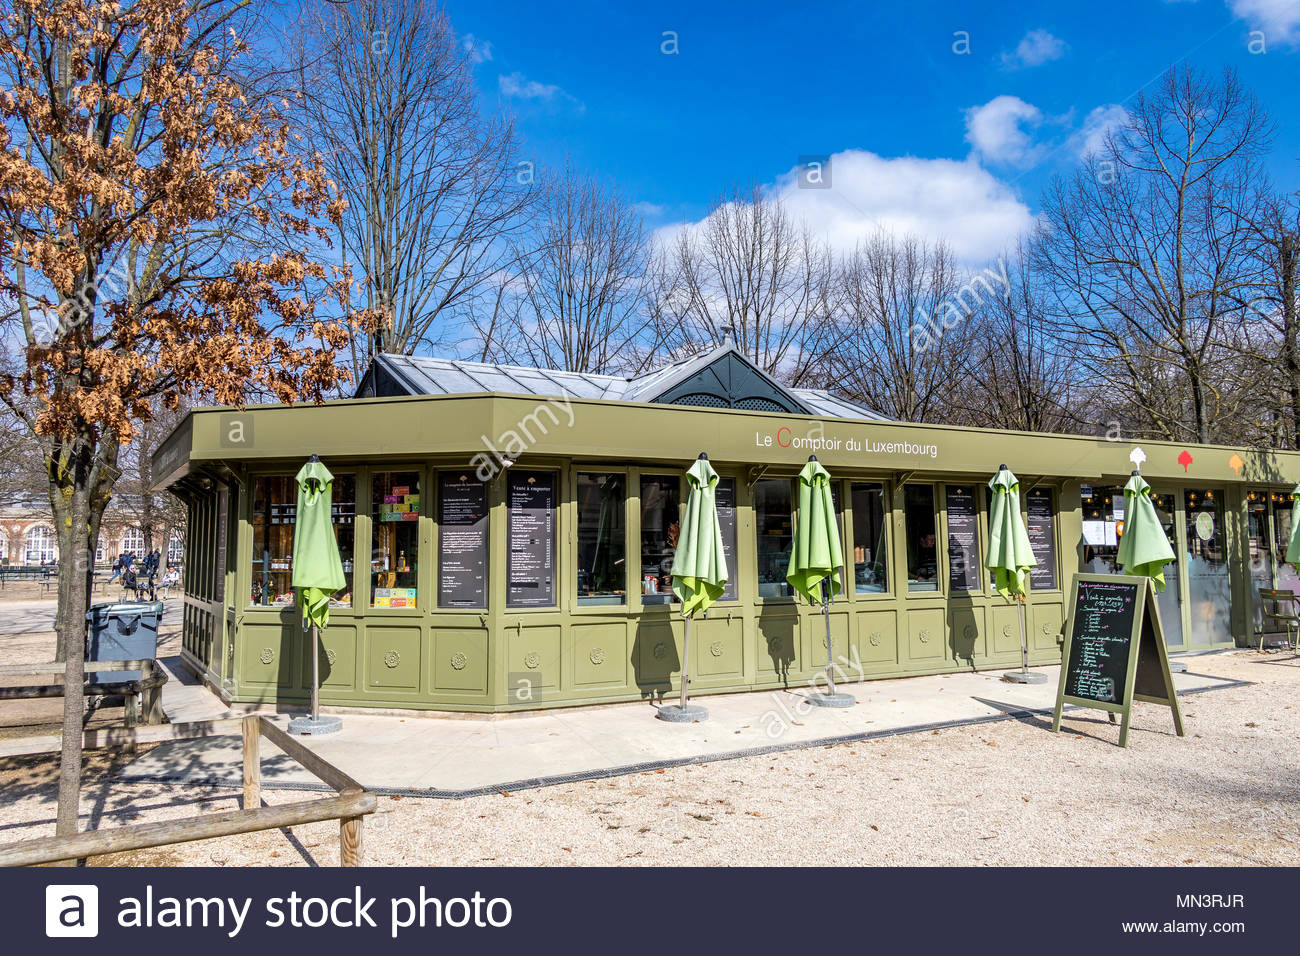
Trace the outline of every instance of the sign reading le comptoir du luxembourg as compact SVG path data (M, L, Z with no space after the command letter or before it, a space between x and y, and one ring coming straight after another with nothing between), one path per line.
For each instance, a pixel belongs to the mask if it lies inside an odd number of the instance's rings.
M867 438L842 438L825 435L819 427L801 435L786 425L773 432L754 431L754 447L765 449L777 448L809 453L826 452L861 453L865 455L899 455L923 457L933 459L938 458L938 444L908 441L883 441Z

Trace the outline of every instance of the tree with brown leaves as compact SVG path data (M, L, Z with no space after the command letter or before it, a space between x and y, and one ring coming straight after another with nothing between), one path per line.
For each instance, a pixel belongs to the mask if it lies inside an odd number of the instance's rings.
M241 0L6 0L0 41L0 220L0 296L9 341L18 340L25 362L0 379L0 397L41 444L59 545L58 639L67 662L58 833L76 832L81 756L83 658L89 570L102 516L119 474L119 453L158 402L171 409L188 395L238 407L251 389L285 402L322 399L347 373L335 360L358 326L358 319L322 318L317 309L328 297L341 301L347 276L325 269L312 254L344 210L320 164L297 153L283 107L246 83L250 52L236 29L253 8Z

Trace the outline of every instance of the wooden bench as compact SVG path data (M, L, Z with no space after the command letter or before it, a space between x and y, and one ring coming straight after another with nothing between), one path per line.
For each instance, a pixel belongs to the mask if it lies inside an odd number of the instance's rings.
M125 701L125 724L130 729L139 723L142 715L146 724L161 724L164 718L161 700L161 691L168 678L164 670L152 659L124 661L86 661L86 672L112 670L140 670L140 679L85 684L83 692L90 698L122 695ZM55 683L0 687L0 700L62 697L64 693L64 664L56 662L33 665L0 665L0 677L34 677L51 675Z
M1300 651L1300 614L1297 614L1297 603L1300 599L1295 593L1289 590L1258 588L1262 609L1262 617L1265 624L1279 625L1285 630L1287 647ZM1263 650L1264 630L1261 627L1259 649Z
M4 589L5 583L11 580L18 582L23 581L34 581L42 583L44 591L49 591L53 584L57 582L56 569L50 566L11 566L0 566L0 589Z

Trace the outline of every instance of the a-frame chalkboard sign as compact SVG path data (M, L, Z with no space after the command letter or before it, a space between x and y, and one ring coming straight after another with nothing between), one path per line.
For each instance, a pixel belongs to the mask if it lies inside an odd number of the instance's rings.
M1143 576L1078 574L1074 578L1064 637L1063 658L1052 730L1058 733L1064 706L1070 704L1104 710L1122 716L1119 745L1126 748L1133 701L1162 704L1171 707L1177 736L1184 736L1183 722L1170 669L1154 588L1149 579Z

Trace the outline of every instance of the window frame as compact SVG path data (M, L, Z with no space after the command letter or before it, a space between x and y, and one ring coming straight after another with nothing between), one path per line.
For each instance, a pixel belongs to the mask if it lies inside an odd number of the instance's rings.
M571 553L563 563L571 572L570 587L565 586L563 591L572 610L578 613L626 613L634 608L629 555L629 547L633 526L632 504L633 498L629 493L630 480L635 470L629 466L607 466L597 463L572 463L569 483L572 505L572 531L567 537L571 547ZM578 590L578 582L580 574L579 561L580 505L578 492L580 475L614 475L622 478L624 487L622 504L623 514L623 601L618 603L584 601ZM639 565L639 526L640 514L638 506L636 514L638 569ZM557 581L557 605L562 583ZM636 592L638 607L640 592L639 585ZM557 528L557 551L560 544ZM639 505L639 479L637 500ZM557 565L561 562L557 554Z
M392 462L355 470L357 478L357 498L361 498L362 476L366 493L364 513L359 506L354 512L354 520L357 530L354 535L354 545L363 557L366 572L362 577L364 581L364 594L354 578L353 609L360 614L379 614L385 616L418 616L436 608L428 604L426 581L430 580L427 573L426 536L424 526L429 517L428 504L430 477L430 469L422 463ZM374 510L375 482L377 476L404 472L415 473L418 482L419 510L414 524L416 529L416 564L415 571L416 601L411 607L378 607L373 605L373 562L376 523ZM364 516L366 534L361 534L361 520ZM354 569L362 562L354 561Z
M893 601L896 596L896 556L894 552L893 509L893 482L884 478L853 477L845 479L848 491L842 518L848 532L843 538L846 552L845 573L849 574L851 569L852 587L846 587L842 593L854 601ZM886 586L881 590L858 591L856 581L856 561L850 560L859 543L855 524L857 511L853 499L853 489L855 485L872 485L880 487L881 523L884 540Z
M941 514L937 489L943 486L944 481L937 479L928 481L907 481L899 483L898 490L902 523L902 553L904 565L902 581L905 585L902 592L908 599L931 600L948 598L947 582L944 574L940 572L939 556L946 556L946 537L944 525L946 521L946 511ZM934 521L935 549L935 587L931 589L913 589L910 563L907 548L912 538L908 520L907 491L908 487L921 487L930 489L931 509Z

